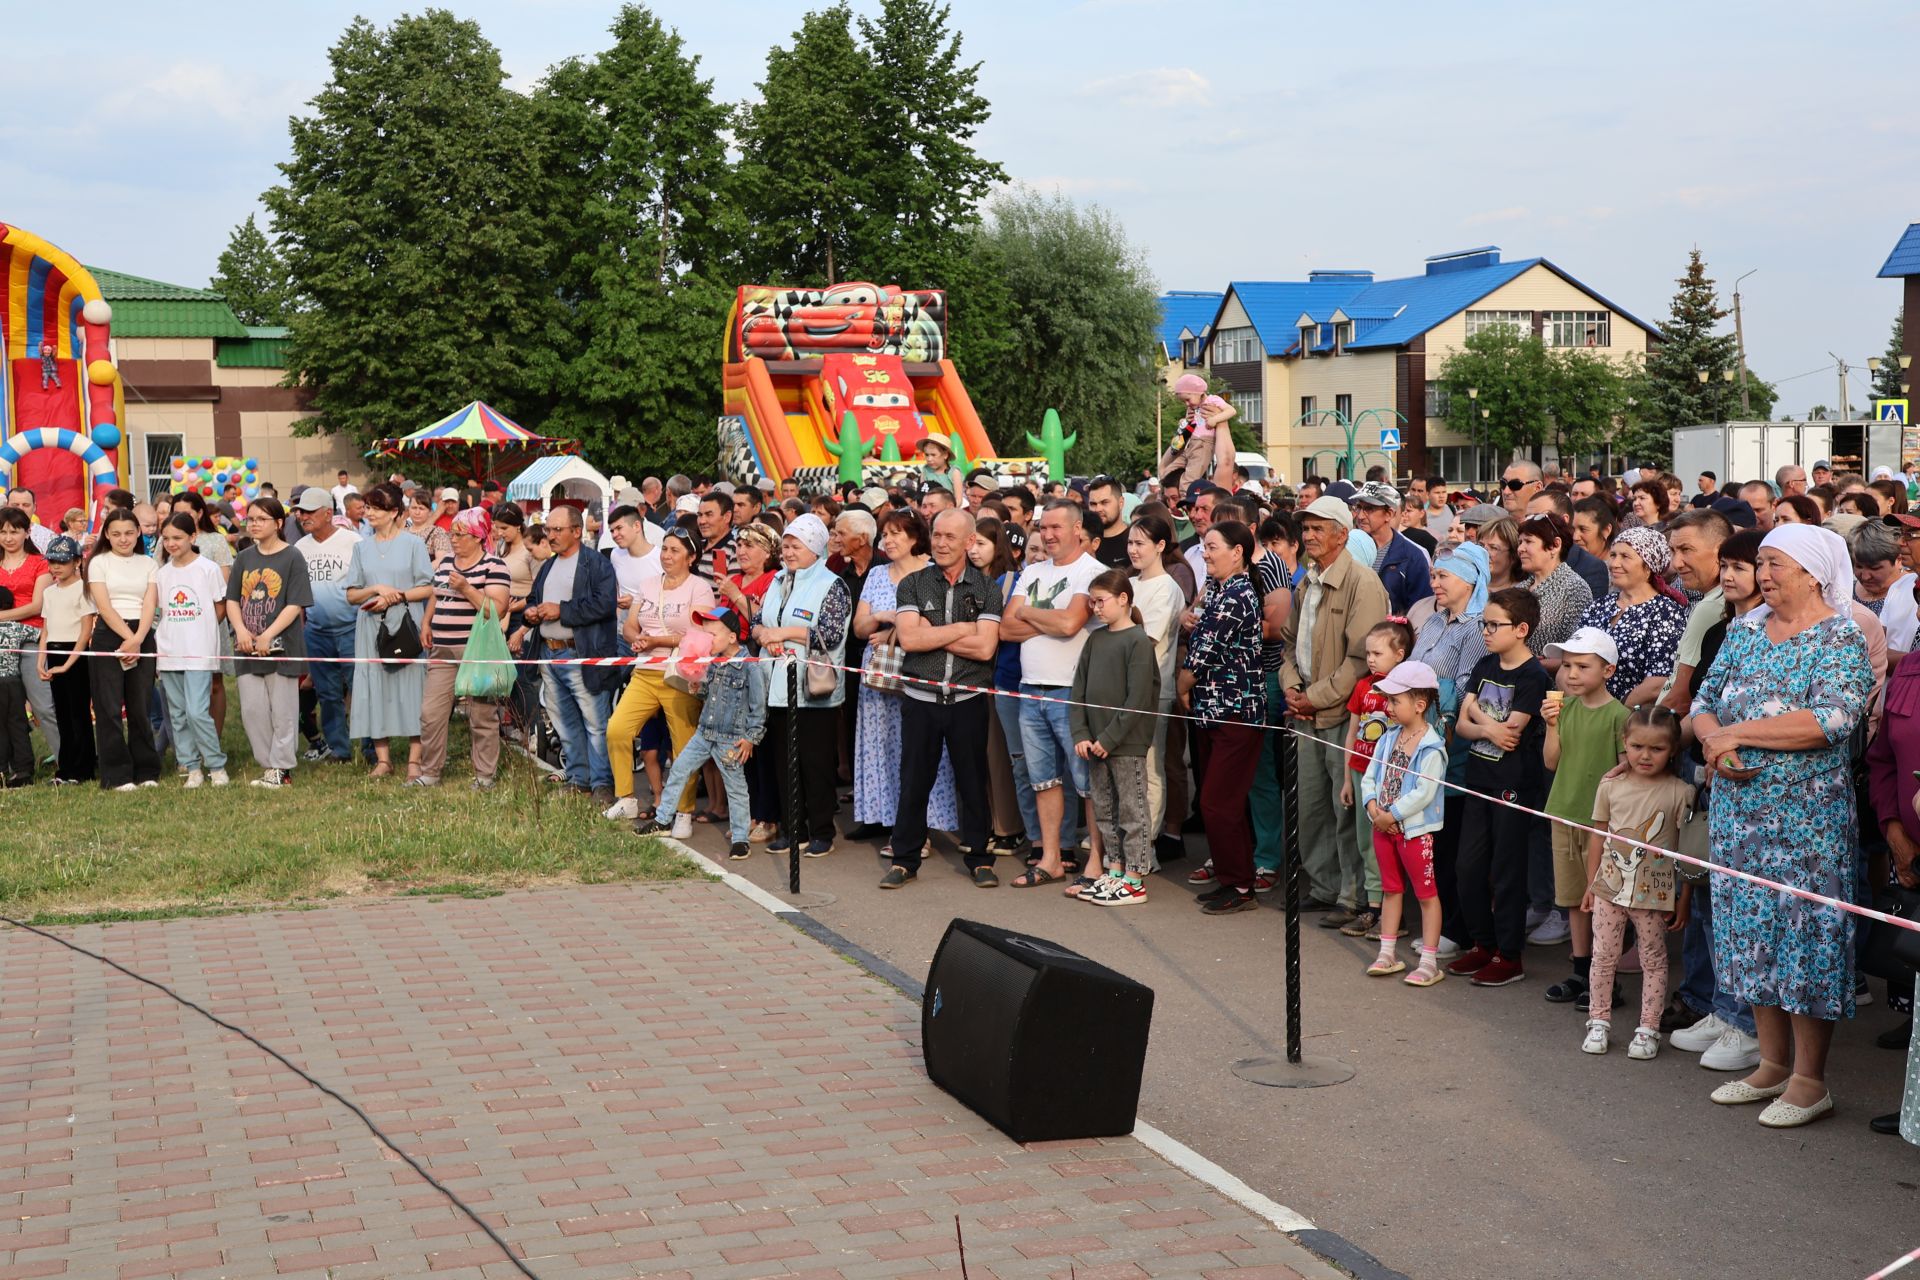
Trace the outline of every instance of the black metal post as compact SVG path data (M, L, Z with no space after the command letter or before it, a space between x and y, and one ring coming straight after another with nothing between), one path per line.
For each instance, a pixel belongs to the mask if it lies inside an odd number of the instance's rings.
M800 739L798 718L800 681L798 677L800 657L790 661L787 673L789 784L787 829L789 864L789 893L797 895L800 891L800 876L801 854L798 837L798 819L802 811L802 790L800 770Z
M1283 727L1276 731L1281 735L1279 762L1284 811L1283 824L1283 855L1287 860L1285 902L1286 1058L1291 1065L1302 1061L1301 976L1300 931L1302 860L1299 842L1298 748L1294 734Z

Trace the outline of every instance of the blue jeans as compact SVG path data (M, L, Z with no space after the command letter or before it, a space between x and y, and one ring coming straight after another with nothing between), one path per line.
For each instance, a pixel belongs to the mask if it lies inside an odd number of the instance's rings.
M740 762L727 763L721 753L731 748L731 743L716 748L704 732L696 731L674 760L661 791L662 796L675 797L693 778L700 767L711 759L721 775L728 800L728 817L731 843L742 844L748 842L750 822L750 801L744 763ZM661 804L658 815L671 822L671 805Z
M1041 842L1038 814L1030 779L1026 769L1021 717L1023 704L1021 700L1006 696L995 696L993 700L996 714L999 718L1007 748L1019 808L1027 841L1037 847Z
M1090 792L1089 764L1075 753L1068 706L1069 688L1021 683L1020 692L1030 696L1021 700L1020 723L1028 777L1033 791L1042 791L1070 780L1076 795L1084 799Z
M1683 931L1682 950L1683 974L1678 994L1683 1004L1702 1017L1710 1013L1750 1036L1756 1035L1755 1023L1750 1006L1738 997L1719 988L1714 974L1712 958L1712 915L1709 885L1696 886L1692 895L1689 919Z
M586 684L586 668L548 665L542 668L542 701L562 742L565 782L574 786L612 789L612 771L607 749L606 726L609 713L610 693L590 691ZM576 656L571 647L542 655L553 660Z
M352 744L348 732L346 696L351 677L351 667L341 663L320 661L309 664L310 677L315 696L318 721L327 752L337 760L349 760L352 755ZM354 627L331 628L309 623L304 630L307 652L311 658L347 658L355 655Z
M203 670L187 671L160 671L157 676L159 688L164 697L172 725L176 761L187 769L222 770L228 761L219 743L209 708L211 683L219 673Z

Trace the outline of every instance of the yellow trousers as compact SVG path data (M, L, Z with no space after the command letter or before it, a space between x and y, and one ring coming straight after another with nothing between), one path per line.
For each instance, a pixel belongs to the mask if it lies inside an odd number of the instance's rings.
M608 721L606 733L615 797L624 798L633 795L635 770L634 743L642 727L657 713L665 713L673 750L678 755L696 731L703 700L666 684L662 671L636 670ZM694 779L690 779L679 800L678 811L692 813L695 800ZM656 796L656 803L664 807L664 799Z

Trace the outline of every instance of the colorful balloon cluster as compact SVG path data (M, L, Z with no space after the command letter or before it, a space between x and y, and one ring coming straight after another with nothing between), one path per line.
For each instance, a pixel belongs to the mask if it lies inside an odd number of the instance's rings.
M250 500L258 495L259 480L257 459L250 457L176 457L171 460L172 474L170 492L194 491L211 500L218 500L228 483L239 483L243 497Z

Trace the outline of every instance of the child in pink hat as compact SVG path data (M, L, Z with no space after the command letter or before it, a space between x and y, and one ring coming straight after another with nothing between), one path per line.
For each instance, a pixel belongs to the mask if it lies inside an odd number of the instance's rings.
M1217 427L1237 415L1237 410L1218 395L1207 394L1205 379L1200 374L1190 373L1181 376L1174 384L1174 394L1187 408L1168 448L1161 458L1157 471L1167 483L1177 480L1183 491L1190 484L1209 475L1213 469Z

